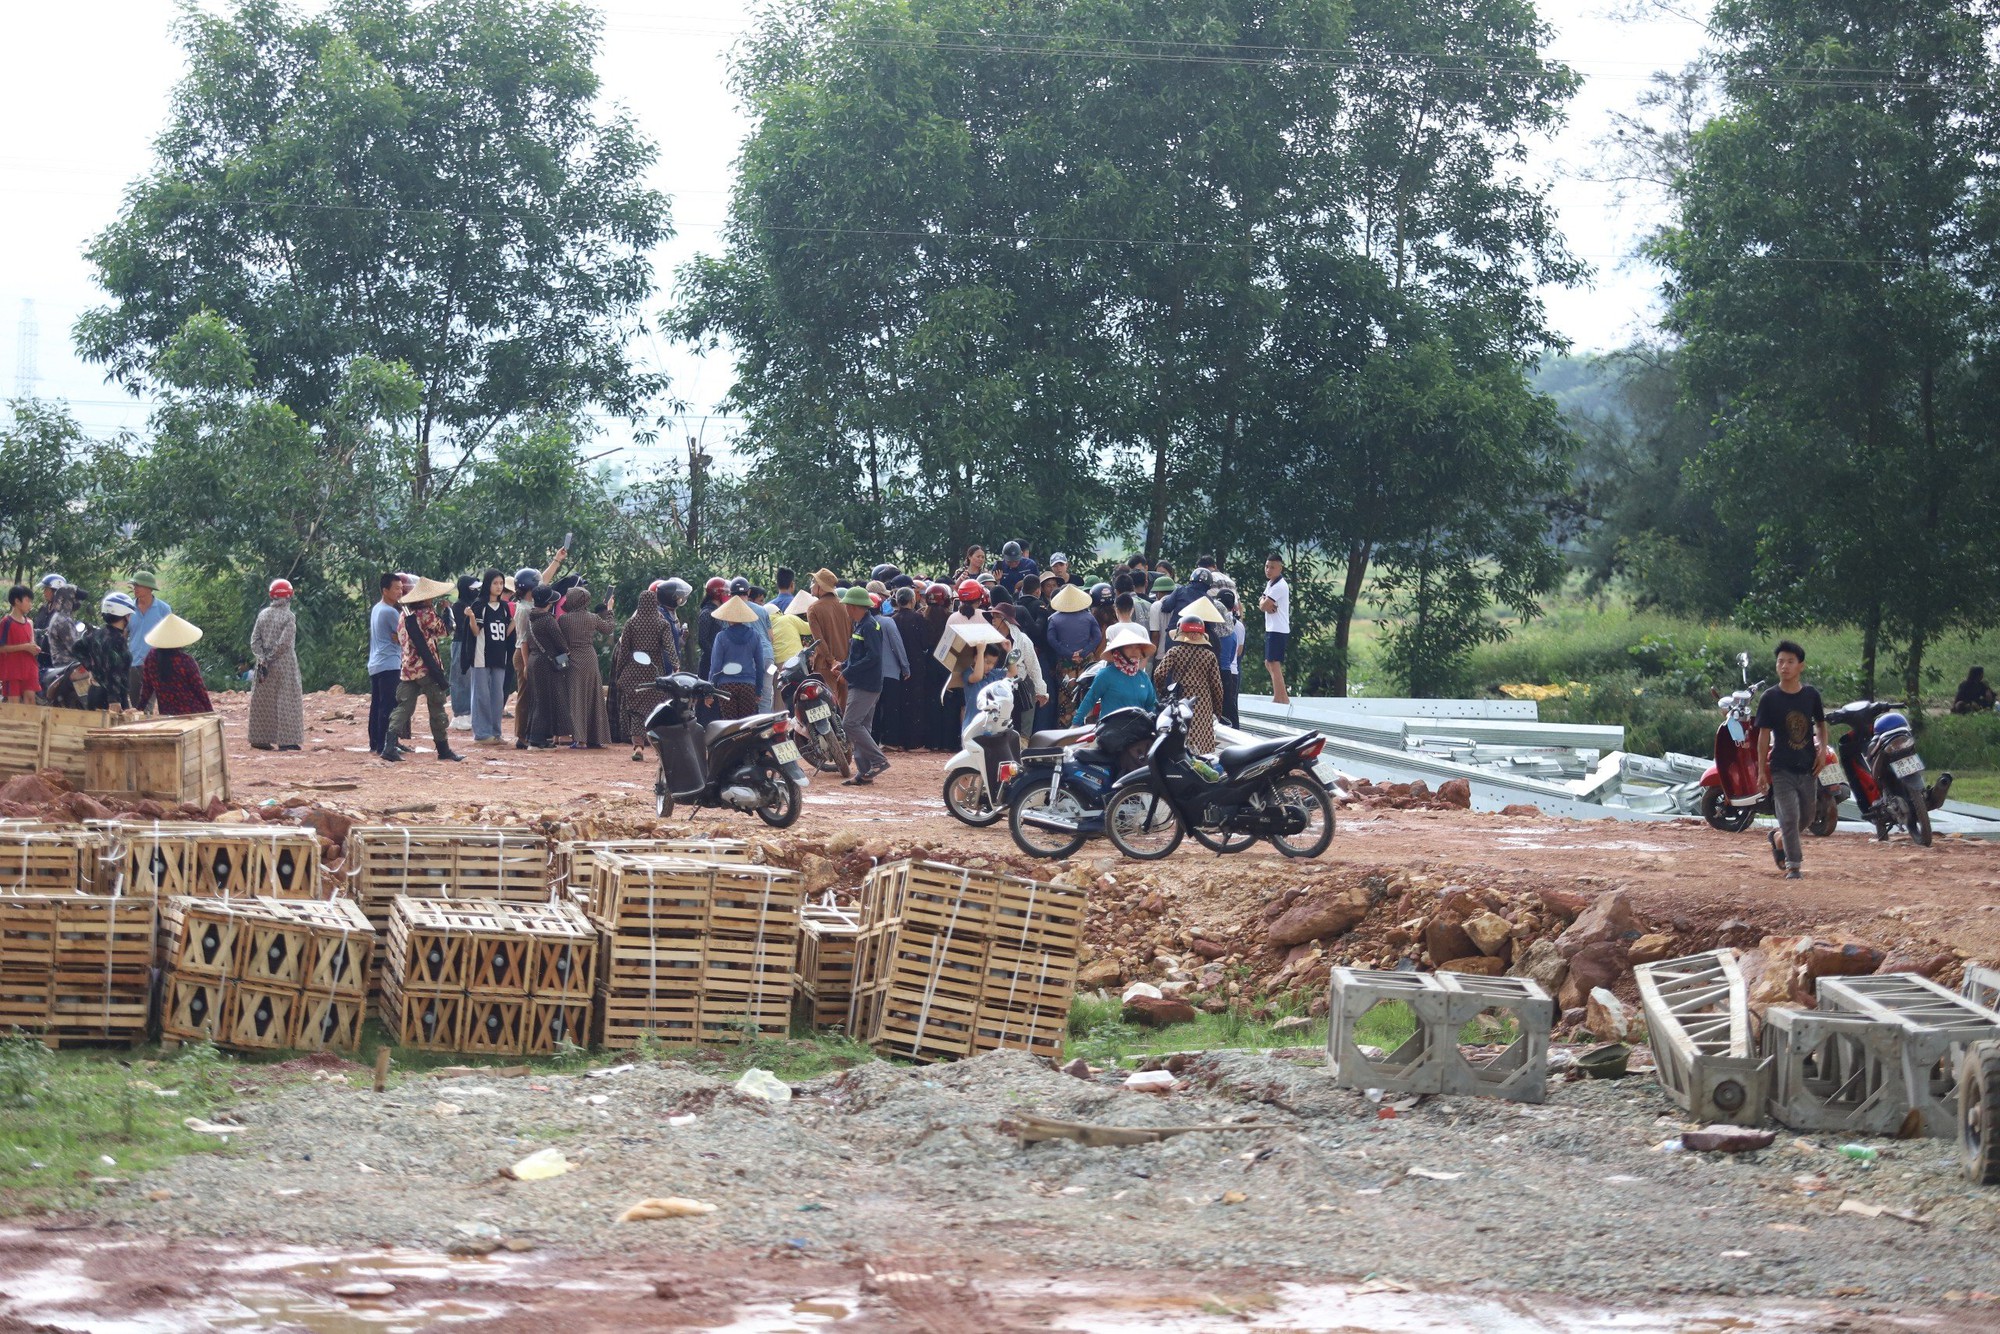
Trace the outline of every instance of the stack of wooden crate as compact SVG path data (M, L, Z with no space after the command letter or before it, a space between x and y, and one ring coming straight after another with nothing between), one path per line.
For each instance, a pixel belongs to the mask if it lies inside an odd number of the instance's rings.
M802 906L796 984L806 1023L815 1028L845 1027L850 1021L861 925L857 912L829 903L808 903Z
M329 890L322 877L318 835L312 828L248 823L226 824L113 820L90 825L106 838L103 881L117 893L163 899L175 896L231 898L264 897L293 900L325 899Z
M1050 1057L1059 1056L1076 975L1087 900L1082 888L929 862L901 861L875 867L864 881L851 1031L884 1054L923 1060L947 1060L998 1049L1019 1049Z
M91 829L25 821L0 823L0 894L65 894L98 892L100 865L108 843L101 832Z
M286 900L268 897L219 898L172 895L161 903L165 971L162 986L162 1032L174 1038L211 1040L222 1047L256 1050L284 1048L358 1050L367 1004L367 980L374 939L365 918L350 900Z
M502 1054L549 1054L565 1044L587 1044L597 953L597 936L579 911L567 903L527 905L399 896L392 901L380 1015L400 1045L439 1050Z
M646 1034L675 1045L741 1040L746 1033L783 1037L788 1031L794 985L801 893L798 875L782 868L613 852L597 855L593 873L598 887L593 903L593 921L599 934L600 960L595 1029L604 1047L632 1047Z
M344 862L349 890L376 932L379 949L370 993L380 995L393 903L398 896L534 906L551 901L546 878L548 851L546 839L533 828L486 826L355 826L347 836Z
M155 944L155 904L149 899L77 894L0 895L0 1031L15 1030L36 1034L51 1045L79 1042L133 1042L145 1037L149 1025Z
M84 788L88 782L87 739L93 730L117 726L123 719L116 711L59 709L19 703L0 703L0 777L57 769L73 787Z
M597 914L597 859L605 853L686 857L702 861L731 864L753 864L762 860L759 850L743 839L654 839L567 841L552 845L549 861L549 882L552 893L569 899L588 913Z

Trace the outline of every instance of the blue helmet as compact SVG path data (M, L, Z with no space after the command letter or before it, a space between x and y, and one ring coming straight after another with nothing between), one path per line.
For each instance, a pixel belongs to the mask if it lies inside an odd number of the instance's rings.
M1901 712L1889 711L1878 716L1873 723L1873 733L1879 736L1900 729L1906 729L1910 726L1907 719Z
M517 592L523 595L527 594L540 584L541 580L539 571L530 567L523 567L514 575Z

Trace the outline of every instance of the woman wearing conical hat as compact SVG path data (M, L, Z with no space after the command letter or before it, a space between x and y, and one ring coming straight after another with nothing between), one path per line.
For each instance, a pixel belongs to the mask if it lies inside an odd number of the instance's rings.
M1221 611L1204 595L1178 611L1178 627L1170 632L1171 647L1161 656L1154 670L1154 679L1162 698L1176 685L1180 696L1194 704L1187 732L1188 749L1205 754L1214 750L1214 723L1224 697L1218 656L1209 638L1209 627L1220 625L1223 619Z
M170 613L146 633L145 641L150 650L141 668L141 692L134 705L142 710L153 706L160 715L182 715L212 712L213 708L198 663L187 650L203 637L200 629L176 614Z

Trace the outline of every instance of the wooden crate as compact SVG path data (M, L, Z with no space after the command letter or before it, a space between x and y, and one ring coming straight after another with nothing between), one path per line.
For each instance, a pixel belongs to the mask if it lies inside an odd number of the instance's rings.
M672 931L706 931L713 865L678 856L607 853L598 856L593 872L597 886L590 910L592 918L617 930L645 933Z
M598 858L607 852L632 855L682 857L711 863L748 864L762 861L761 851L747 841L731 839L659 839L577 840L553 844L549 858L549 885L554 892L588 909L594 903L593 888Z
M95 830L23 822L0 825L0 894L98 893L98 872L107 841Z
M101 826L107 836L106 866L115 873L110 878L122 894L162 896L181 895L224 898L255 897L307 900L323 898L327 887L322 877L317 833L310 828L268 825L117 821Z
M57 1046L75 1043L115 1043L128 1045L146 1038L151 1020L151 993L149 984L109 985L83 992L65 990L59 985L54 992L48 1022L43 1031L44 1041Z
M367 920L353 900L341 898L328 901L290 904L291 910L306 916L312 924L311 946L301 984L306 993L320 996L363 997L367 996L375 938Z
M356 995L333 995L307 991L302 993L295 1011L295 1029L290 1045L301 1050L325 1050L358 1051L368 1007L365 997Z
M566 1044L584 1048L590 1042L592 1015L591 996L579 997L537 997L528 1002L527 1024L524 1055L551 1055Z
M548 948L560 956L566 949L571 970L581 966L584 975L564 988L564 994L588 994L590 958L595 952L594 932L582 916L569 904L517 905L398 897L392 907L387 968L402 991L472 991L521 996L529 995L537 973L537 952ZM561 965L551 962L548 971L560 981Z
M41 1030L49 1023L53 1000L53 980L49 968L19 970L0 966L0 1033L16 1030Z
M577 998L587 1002L595 987L597 948L597 932L579 916L572 932L538 934L530 962L529 994L534 997Z
M62 709L15 703L0 703L0 778L47 769L57 769L73 787L84 788L89 780L85 741L92 730L120 726L120 716L116 712Z
M371 921L377 920L377 907L385 919L389 901L396 897L476 899L519 904L547 903L547 842L537 830L515 827L457 826L355 826L348 836L346 856L350 887Z
M251 903L173 895L161 902L161 934L164 942L163 963L175 975L228 979L240 975L239 940L251 918Z
M109 971L124 976L150 976L154 956L155 906L150 900L81 896L56 899L54 965L59 980L76 974L86 986Z
M54 896L33 897L0 897L0 970L18 973L52 971L54 966L57 904Z
M223 1026L216 1039L218 1045L239 1049L268 1050L292 1046L302 998L296 987L238 982L230 985Z
M227 1028L228 983L217 977L168 972L162 983L161 1031L164 1035L190 1041L217 1039Z
M150 1022L154 940L154 914L152 901L63 894L0 898L0 1026L35 1031L53 1046L71 1042L131 1042L145 1037Z
M805 904L801 909L796 982L806 1022L814 1028L844 1027L848 1022L861 932L858 916L852 911L829 904Z
M466 1007L459 1051L482 1054L520 1054L525 1050L528 1002L520 995L501 997L471 993L466 999Z
M669 1046L694 1045L700 1040L701 992L692 988L631 989L601 986L593 1001L593 1032L599 1045L620 1050L636 1046L642 1037L649 1037Z
M399 896L392 905L384 984L405 993L462 993L466 990L474 940L485 934L488 938L508 934L502 920L486 906Z
M87 730L84 740L84 789L96 793L129 795L204 806L216 799L229 800L230 788L221 717L214 713L159 718Z
M459 1051L466 1005L464 992L404 994L385 982L379 1014L384 1024L394 1036L396 1045L426 1050Z

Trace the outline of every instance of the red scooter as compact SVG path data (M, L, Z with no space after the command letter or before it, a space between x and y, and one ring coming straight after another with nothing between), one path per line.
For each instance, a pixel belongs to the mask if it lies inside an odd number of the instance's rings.
M1752 721L1755 698L1768 682L1747 683L1748 654L1737 655L1745 686L1718 701L1725 716L1714 738L1714 763L1701 775L1701 814L1712 827L1725 832L1744 832L1759 814L1775 814L1770 789L1757 781L1763 735ZM1830 747L1821 747L1820 798L1807 828L1814 836L1829 836L1836 827L1838 805L1849 794L1843 771Z

